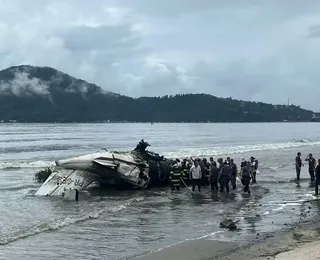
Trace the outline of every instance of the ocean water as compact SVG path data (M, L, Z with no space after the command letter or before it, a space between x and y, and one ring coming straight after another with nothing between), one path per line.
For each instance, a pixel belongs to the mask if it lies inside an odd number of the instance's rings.
M311 195L315 192L309 182L309 175L306 168L302 169L300 187L295 182L294 158L299 150L304 158L311 151L316 158L320 158L320 129L316 123L198 124L157 124L0 124L0 259L57 259L62 257L66 259L128 259L187 240L203 238L209 239L245 241L264 233L279 230L290 224L320 215L320 203L310 209L306 202L317 199ZM142 138L153 145L148 149L172 158L195 157L232 157L238 165L242 157L248 158L253 155L259 160L259 173L257 177L257 184L251 186L252 196L243 194L239 180L237 190L229 194L213 193L204 187L202 194L193 195L186 188L178 192L172 192L167 188L133 191L110 191L93 190L82 195L79 202L64 201L59 198L33 196L40 186L34 180L34 173L46 166L52 165L54 160L93 152L105 149L131 150ZM232 232L219 228L219 222L227 217L237 220L240 231Z

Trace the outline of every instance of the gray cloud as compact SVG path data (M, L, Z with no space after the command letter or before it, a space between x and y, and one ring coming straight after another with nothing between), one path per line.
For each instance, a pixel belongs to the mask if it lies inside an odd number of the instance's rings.
M151 1L147 0L69 0L27 1L19 0L1 0L0 5L0 68L5 68L13 65L26 64L41 66L50 66L103 87L104 89L136 97L184 93L194 93L203 92L219 96L276 103L286 103L288 98L294 103L310 109L320 110L320 106L317 98L320 94L318 68L320 64L319 46L320 2L315 0L306 2L295 0L271 0L267 1L245 0L241 1L235 0L222 1L202 0Z
M12 94L18 96L34 94L36 95L45 96L45 97L50 95L49 88L49 87L46 83L42 81L37 78L31 78L29 74L26 72L22 72L16 71L12 80L6 81L0 81L0 93L5 94Z
M320 36L320 25L312 25L314 26L310 26L308 29L308 31L307 36L311 38L319 38Z
M109 26L103 25L95 27L84 26L68 27L63 30L59 36L64 40L65 46L68 49L72 51L95 50L99 51L100 50L116 49L116 51L121 51L121 49L132 48L136 45L139 40L136 36L132 35L131 31L129 26Z

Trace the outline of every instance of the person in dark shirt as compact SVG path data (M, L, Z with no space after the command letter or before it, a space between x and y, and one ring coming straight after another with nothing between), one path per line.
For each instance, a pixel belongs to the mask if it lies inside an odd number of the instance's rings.
M227 157L226 161L228 166L229 164L230 166L230 161L231 161L230 157Z
M236 185L237 169L237 165L235 164L233 159L230 160L230 165L231 177L230 175L231 179L231 183L234 191L236 189Z
M246 162L246 164L241 164L244 166L241 166L241 181L244 186L244 192L248 192L249 195L251 193L249 187L250 182L251 178L251 175L250 162Z
M296 158L295 157L296 173L296 178L298 182L300 179L301 167L303 166L301 158L301 154L302 153L298 152Z
M223 158L218 158L217 162L217 166L219 171L219 174L221 170L224 165L224 163ZM218 178L218 182L221 187L221 182L220 178Z
M213 165L217 166L215 161L214 161L213 157L210 157L209 161L210 159L210 167L214 166Z
M206 158L203 158L200 164L202 174L201 185L206 186L210 185L209 179L210 171L210 164L208 163Z
M315 176L316 174L315 179L315 195L319 195L318 189L320 185L320 159L318 159L318 165L316 166L315 173L316 173Z
M315 181L315 177L314 173L316 165L316 161L313 157L311 153L306 157L305 161L308 161L309 167L309 172L311 180L311 182L314 182Z
M258 160L257 160L252 156L251 155L250 161L250 165L252 177L252 183L256 183L256 175L258 167Z
M242 160L240 166L241 168L247 165L247 163L245 159L246 158L242 158Z
M210 179L211 189L214 190L214 189L218 190L218 181L219 173L219 169L216 164L216 162L213 162L211 166L211 170Z
M220 170L219 176L220 184L220 191L223 192L224 190L225 187L226 189L226 191L229 192L229 183L231 178L230 177L230 165L229 167L228 162L224 162L224 164Z

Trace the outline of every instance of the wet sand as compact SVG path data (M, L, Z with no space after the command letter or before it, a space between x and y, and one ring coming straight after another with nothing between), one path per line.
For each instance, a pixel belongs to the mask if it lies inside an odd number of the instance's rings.
M224 255L231 250L234 250L239 246L235 243L229 242L213 241L202 239L200 240L196 240L184 242L180 244L176 245L148 254L138 257L132 259L135 260L193 260L197 260L212 259L213 256L216 257Z
M253 241L248 241L245 245L238 242L224 242L212 240L202 239L184 242L146 255L133 258L135 260L165 260L169 259L182 260L263 260L286 260L293 259L300 260L310 259L308 260L320 259L319 249L320 247L320 224L319 219L311 220L304 218L300 223L294 224L286 229L281 231L267 234L263 237L258 234Z
M240 245L234 242L226 242L207 240L203 239L185 242L168 248L139 257L133 258L135 260L167 260L171 259L180 260L256 260L287 260L291 259L300 260L310 259L308 260L320 259L319 251L320 245L320 241L316 241L320 238L320 223L316 224L303 224L298 227L300 228L292 228L286 231L283 231L263 239L251 242L249 245Z
M310 257L305 257L307 256L303 253L310 248L319 252L319 248L315 249L319 242L317 242L317 245L311 243L316 241L320 236L320 223L317 223L317 225L313 224L308 224L300 225L299 228L292 228L287 231L280 232L269 237L261 241L249 245L239 249L232 253L228 253L222 257L213 256L207 260L211 259L226 260L247 260L251 259L258 260L264 260L268 259L277 260L293 259L300 260L310 259L311 260L320 258L314 258L315 252L311 253L309 250ZM292 258L293 255L297 258Z

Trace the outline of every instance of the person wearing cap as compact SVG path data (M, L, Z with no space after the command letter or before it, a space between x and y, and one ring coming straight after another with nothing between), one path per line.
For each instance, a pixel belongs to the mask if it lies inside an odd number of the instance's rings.
M308 161L309 167L309 173L311 181L312 182L316 181L315 180L315 174L314 174L316 166L316 160L314 159L312 154L311 153L306 157L305 161Z
M194 164L190 169L189 173L189 177L191 181L192 185L192 191L196 190L195 189L195 186L199 186L198 187L199 192L201 192L201 181L202 175L201 168L199 164L201 160L200 159L196 159L195 161L194 159Z

